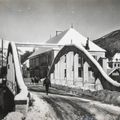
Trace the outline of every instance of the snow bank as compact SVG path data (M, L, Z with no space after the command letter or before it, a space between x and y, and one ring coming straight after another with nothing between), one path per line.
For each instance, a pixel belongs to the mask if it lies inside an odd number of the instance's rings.
M33 101L34 99L33 105L34 106L30 107L28 112L26 116L26 119L24 120L58 120L58 117L57 119L56 115L51 106L49 106L46 102L39 98L35 95L31 94Z
M3 120L23 120L24 119L24 115L22 113L18 112L12 112L8 114Z
M26 115L21 114L23 113L17 112L12 112L7 115L3 120L59 120L56 116L56 115L51 106L41 99L36 96L38 95L35 95L31 94L31 98L33 101L33 103L31 107L29 107L28 112L27 111Z

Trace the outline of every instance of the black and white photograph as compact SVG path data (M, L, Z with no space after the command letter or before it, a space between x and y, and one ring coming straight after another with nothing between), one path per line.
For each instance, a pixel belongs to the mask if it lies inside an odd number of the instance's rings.
M0 0L0 120L120 120L120 0Z

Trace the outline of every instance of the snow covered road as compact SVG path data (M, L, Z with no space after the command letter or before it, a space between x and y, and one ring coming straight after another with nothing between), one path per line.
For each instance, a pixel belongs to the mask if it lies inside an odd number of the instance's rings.
M58 120L118 120L118 116L120 115L120 111L119 113L120 108L118 107L113 106L109 105L103 104L99 102L89 100L80 98L67 96L57 95L52 94L46 95L45 93L37 92L33 92L31 93L35 94L46 103L50 106L51 106L54 112L57 117Z

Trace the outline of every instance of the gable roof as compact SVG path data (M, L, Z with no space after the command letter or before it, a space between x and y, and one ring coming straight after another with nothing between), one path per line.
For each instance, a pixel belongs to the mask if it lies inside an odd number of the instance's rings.
M48 43L57 44L64 36L68 31L70 29L68 29L62 32L58 35L55 36L49 39L46 43Z
M52 50L54 48L48 47L40 47L39 49L34 52L34 53L29 56L29 58L31 58L38 55Z
M78 44L83 44L81 45L86 46L87 40L87 38L82 35L74 29L73 28L69 28L71 29L68 29L53 37L46 42L47 43L55 44L60 45L65 45L74 44L78 46L80 45ZM91 41L89 39L89 45L90 51L100 51L105 52L105 50L101 48Z
M109 75L111 75L115 70L120 69L120 67L117 67L109 69L107 71L108 76Z
M116 61L117 59L120 63L120 53L116 53L113 57L113 60L111 61Z

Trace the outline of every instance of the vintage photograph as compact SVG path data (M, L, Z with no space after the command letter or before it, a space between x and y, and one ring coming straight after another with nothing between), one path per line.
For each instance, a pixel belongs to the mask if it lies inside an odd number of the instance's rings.
M120 120L120 0L0 0L0 120Z

